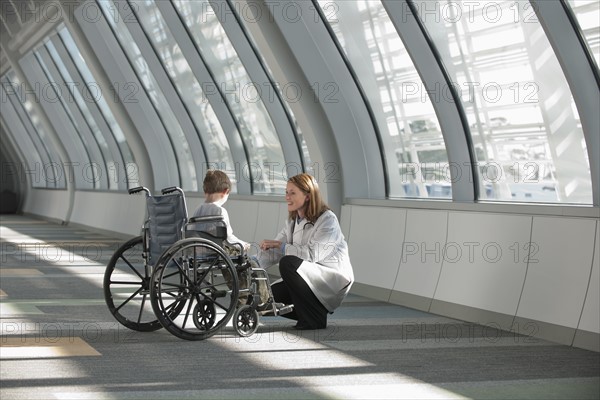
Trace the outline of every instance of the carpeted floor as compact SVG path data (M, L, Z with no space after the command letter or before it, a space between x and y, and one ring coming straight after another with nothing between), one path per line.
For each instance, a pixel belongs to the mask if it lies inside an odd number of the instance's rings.
M502 332L493 323L481 326L437 316L353 295L330 317L328 329L315 331L295 331L291 321L277 317L262 317L258 333L246 338L239 338L231 327L205 341L191 342L178 339L164 330L148 333L131 331L116 322L104 303L102 287L104 269L112 254L122 241L80 229L19 216L1 215L0 319L2 336L0 342L0 399L337 399L598 399L600 395L600 354L528 337L531 327L522 327L522 332Z

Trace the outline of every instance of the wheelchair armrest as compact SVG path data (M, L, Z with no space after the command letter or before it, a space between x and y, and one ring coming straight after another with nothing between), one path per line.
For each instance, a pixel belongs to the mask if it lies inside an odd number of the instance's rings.
M227 231L225 221L222 215L212 215L210 216L198 216L189 218L189 219L186 225L186 231L190 231L195 232L202 237L203 236L207 239L218 242L220 246L222 242L227 236ZM196 229L190 229L190 227L194 228ZM209 225L213 224L212 227Z
M224 220L223 216L204 216L200 217L193 217L189 218L188 222L189 224L196 223L205 223L216 222L220 222L224 221Z
M241 255L245 255L245 249L242 243L237 242L233 242L225 241L226 244L231 247L235 247L239 248L240 254Z

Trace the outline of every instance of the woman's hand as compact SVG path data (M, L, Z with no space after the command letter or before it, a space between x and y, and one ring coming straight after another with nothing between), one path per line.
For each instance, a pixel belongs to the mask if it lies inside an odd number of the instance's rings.
M261 250L265 251L274 248L280 248L282 244L282 242L281 241L273 240L263 240L259 245Z

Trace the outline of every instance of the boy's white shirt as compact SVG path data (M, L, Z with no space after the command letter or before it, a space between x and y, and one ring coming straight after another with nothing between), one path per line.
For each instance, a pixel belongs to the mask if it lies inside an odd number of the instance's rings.
M224 221L226 225L227 231L227 238L226 240L230 243L238 243L242 244L245 248L249 248L249 243L245 242L234 235L230 222L227 210L223 206L227 200L229 196L225 196L220 199L216 201L212 202L206 202L199 206L196 210L194 214L195 217L218 215L223 216Z

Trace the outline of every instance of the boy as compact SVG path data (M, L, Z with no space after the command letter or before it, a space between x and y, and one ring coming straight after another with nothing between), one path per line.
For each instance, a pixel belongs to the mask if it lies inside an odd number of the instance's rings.
M240 243L246 251L250 248L250 244L236 237L233 232L226 209L222 207L227 200L232 186L229 177L223 172L219 170L208 170L203 181L203 189L205 196L205 203L199 206L194 213L193 217L216 216L223 216L227 231L227 242L232 243Z
M226 225L227 233L226 242L230 244L238 243L243 247L245 251L249 250L250 244L236 237L233 232L227 211L223 206L227 200L232 186L229 177L223 172L219 170L208 170L203 181L203 189L205 196L205 203L199 206L194 213L193 217L216 216L222 216ZM259 280L257 285L260 296L260 302L259 307L266 303L269 297L269 292L264 282L266 281ZM247 289L250 281L247 271L240 271L238 276L240 289ZM232 256L239 256L239 247L225 244L224 247L227 253ZM246 303L246 295L240 295L239 306Z

